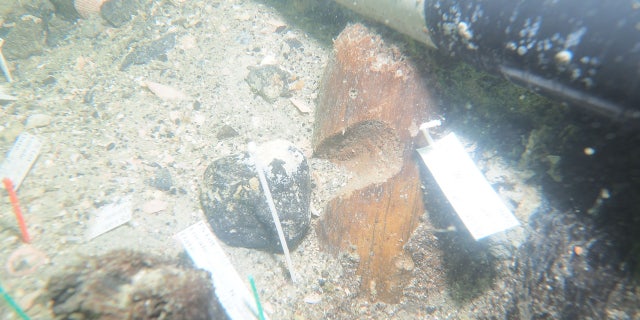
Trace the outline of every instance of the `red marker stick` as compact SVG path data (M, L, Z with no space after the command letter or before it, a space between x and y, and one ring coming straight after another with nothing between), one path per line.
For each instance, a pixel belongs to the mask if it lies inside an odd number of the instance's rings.
M10 201L17 219L22 236L23 242L28 243L30 242L30 237L28 233L24 219L20 208L18 199L12 181L8 178L4 178L2 181L8 193Z

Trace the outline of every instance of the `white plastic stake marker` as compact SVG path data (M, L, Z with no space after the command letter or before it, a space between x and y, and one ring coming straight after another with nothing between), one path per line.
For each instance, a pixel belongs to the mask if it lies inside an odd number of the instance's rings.
M39 155L41 144L40 140L34 136L24 132L19 135L4 161L0 166L0 179L7 177L13 182L14 188L17 191L28 172Z
M235 320L254 319L258 317L258 311L253 297L250 292L246 287L241 278L220 246L212 233L204 221L201 221L193 225L178 233L175 237L183 246L193 261L196 267L203 269L211 273L212 279L215 289L215 293L220 303L230 319Z
M129 197L125 197L117 202L106 205L98 209L91 218L85 237L87 241L99 236L118 227L132 219L132 209L131 200Z
M417 150L421 157L445 195L473 237L477 240L518 225L518 221L501 200L466 152L454 133L450 133L446 137L434 142L427 130L441 124L437 122L431 122L422 125L420 128L430 145Z
M264 173L264 169L260 161L255 153L256 151L256 146L254 142L250 142L248 145L248 150L254 162L258 175L261 184L270 210L274 221L284 254L291 278L292 282L296 284L296 281L293 266L288 247L283 231L279 217L277 213L273 199Z

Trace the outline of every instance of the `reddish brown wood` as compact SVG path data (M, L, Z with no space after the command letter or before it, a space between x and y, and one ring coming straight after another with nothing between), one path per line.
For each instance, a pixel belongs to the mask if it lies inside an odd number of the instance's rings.
M326 158L343 165L353 172L354 176L337 197L330 201L319 224L318 235L324 248L335 253L356 250L359 257L358 274L361 278L361 289L375 299L391 302L398 301L402 288L409 278L413 262L403 249L424 210L420 189L419 175L413 152L413 138L417 133L417 127L429 108L430 98L423 81L409 61L395 47L386 45L381 38L361 25L351 25L346 28L334 42L334 54L326 69L316 111L313 140L315 156Z

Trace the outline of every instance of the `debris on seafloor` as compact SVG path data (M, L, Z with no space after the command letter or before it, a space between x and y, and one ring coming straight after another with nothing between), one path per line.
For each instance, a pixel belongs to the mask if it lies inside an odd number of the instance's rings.
M166 54L169 50L173 49L176 43L176 33L169 33L145 45L142 45L134 49L133 51L126 55L120 67L120 71L125 71L132 65L139 65L146 64L161 57Z
M220 306L215 294L215 290L208 272L187 267L178 262L128 250L114 250L100 256L90 258L55 275L48 281L46 296L51 302L55 319L100 319L104 320L127 319L167 319L184 320L227 319L226 315Z

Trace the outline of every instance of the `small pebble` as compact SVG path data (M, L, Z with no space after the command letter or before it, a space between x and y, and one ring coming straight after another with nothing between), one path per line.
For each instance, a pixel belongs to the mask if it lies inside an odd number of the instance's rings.
M157 169L153 178L147 180L146 183L150 186L154 187L157 189L164 191L168 191L173 187L172 177L170 171L166 168L161 168Z
M290 76L288 72L275 65L268 64L255 67L249 67L249 73L246 79L246 81L253 91L262 97L267 101L271 103L275 102L278 97L286 96L289 94L288 83Z
M228 125L223 125L218 131L216 135L217 139L221 140L235 137L239 135L239 133L232 127Z

